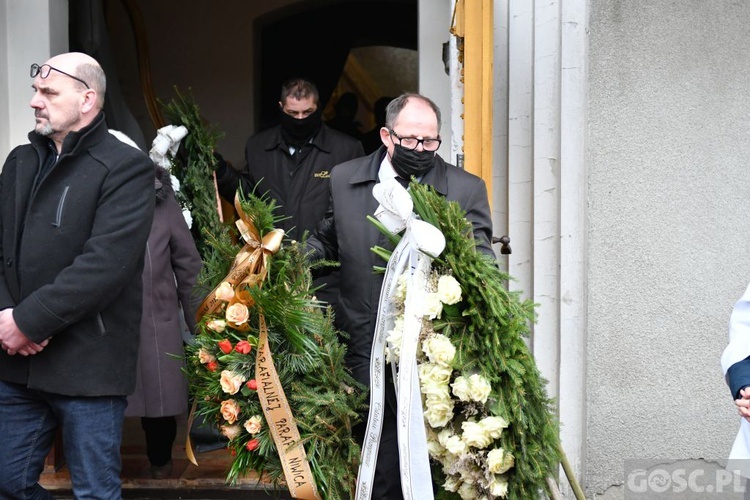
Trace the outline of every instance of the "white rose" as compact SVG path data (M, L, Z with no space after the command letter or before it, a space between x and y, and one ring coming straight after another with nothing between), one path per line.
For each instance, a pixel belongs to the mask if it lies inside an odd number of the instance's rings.
M453 432L449 429L444 429L437 433L437 440L445 449L447 441L453 434L454 436Z
M422 316L428 317L430 319L434 319L440 316L442 309L442 303L436 293L427 293L424 300Z
M454 475L448 475L442 487L447 491L452 492L457 492L462 483L458 477Z
M422 344L422 350L432 363L444 365L450 365L454 358L456 351L455 347L447 337L441 334L436 334L427 338Z
M514 466L514 457L502 448L495 448L488 453L487 458L487 464L490 471L495 474L501 474L507 471Z
M399 305L403 305L405 301L406 297L408 281L408 273L404 273L398 278L396 290L393 297Z
M457 304L461 299L461 288L459 283L453 276L447 275L442 275L438 280L437 293L441 302L448 305Z
M466 444L467 446L471 446L480 449L487 447L491 443L492 439L487 434L481 424L470 420L462 422L462 439Z
M471 400L483 403L487 401L491 391L491 387L489 383L485 378L478 374L474 374L469 377L470 394L469 395Z
M490 493L496 497L505 498L508 492L508 482L506 477L502 476L494 475L491 480L489 486Z
M503 430L508 427L509 423L504 419L500 417L490 416L492 417L487 417L481 420L480 423L483 428L490 438L494 439L498 439L502 434Z
M209 352L205 349L204 348L200 348L198 352L198 356L200 363L205 364L207 364L211 362L216 361L216 357Z
M427 395L432 394L446 398L449 398L450 394L448 384L452 372L450 368L430 363L424 363L418 366L418 370L421 388L421 392Z
M242 375L228 370L224 370L221 372L220 383L223 391L231 395L236 394L241 388L245 381L245 379Z
M262 427L262 418L258 415L256 415L251 417L245 421L244 426L247 432L253 435L258 433Z
M228 302L233 298L235 294L233 286L228 282L222 282L218 288L216 289L215 296L216 299L221 301Z
M431 396L427 396L425 403L426 409L424 415L430 426L434 428L443 427L452 420L454 404L450 398L443 398Z
M427 450L430 457L438 458L442 456L445 452L445 448L441 445L433 434L432 436L428 436L426 442L427 446Z
M400 360L400 351L403 339L403 316L400 316L395 319L393 329L388 331L388 335L386 338L388 345L386 352L386 359L388 362Z
M445 449L450 453L454 455L459 456L467 451L466 445L459 436L455 435L451 435L447 440L445 445Z
M475 487L469 483L465 482L461 484L458 490L458 493L463 500L476 500L477 496L477 491Z
M230 440L234 439L240 435L241 429L238 425L221 425L221 433Z
M455 396L460 400L465 402L470 400L470 389L469 380L463 376L458 376L455 380L451 385L453 395Z

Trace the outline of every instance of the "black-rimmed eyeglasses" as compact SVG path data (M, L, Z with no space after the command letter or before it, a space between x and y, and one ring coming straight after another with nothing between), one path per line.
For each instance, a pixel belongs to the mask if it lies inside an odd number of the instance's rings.
M81 83L87 88L85 89L90 89L90 86L83 80L77 77L58 69L51 66L47 64L39 65L35 63L31 65L30 71L30 75L33 79L38 75L43 79L47 78L52 70L72 78Z
M420 139L413 137L400 137L394 130L390 129L389 133L393 136L398 139L400 145L405 148L411 150L415 150L421 143L424 151L434 152L440 147L442 140L438 138L438 139L429 138L425 139Z

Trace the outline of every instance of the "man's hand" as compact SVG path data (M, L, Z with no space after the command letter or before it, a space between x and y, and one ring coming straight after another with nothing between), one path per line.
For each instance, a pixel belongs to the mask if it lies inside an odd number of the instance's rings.
M49 339L45 340L40 344L33 342L24 335L18 328L12 314L12 309L9 308L4 310L0 311L0 347L9 355L20 354L24 356L33 355L41 352L48 343Z

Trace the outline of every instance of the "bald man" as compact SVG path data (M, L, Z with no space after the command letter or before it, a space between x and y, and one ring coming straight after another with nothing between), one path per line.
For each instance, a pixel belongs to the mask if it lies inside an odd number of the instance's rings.
M0 173L0 437L0 498L53 498L37 483L59 426L62 430L64 450L75 498L121 499L120 448L126 396L134 391L142 302L141 279L144 251L154 211L154 165L146 155L109 134L102 109L106 87L106 76L96 60L82 53L65 53L31 66L33 96L30 103L37 123L28 136L30 143L16 147L8 156Z

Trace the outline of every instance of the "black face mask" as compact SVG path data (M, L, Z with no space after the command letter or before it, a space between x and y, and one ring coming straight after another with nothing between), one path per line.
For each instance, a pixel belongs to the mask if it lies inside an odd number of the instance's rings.
M403 178L409 180L414 176L418 178L427 173L434 165L436 152L432 151L420 151L407 149L398 144L394 144L394 150L391 159L391 164L398 175Z
M307 143L319 130L322 122L321 119L322 112L318 109L307 117L300 119L295 118L287 114L280 110L280 121L282 137L289 146L295 147L299 147Z

